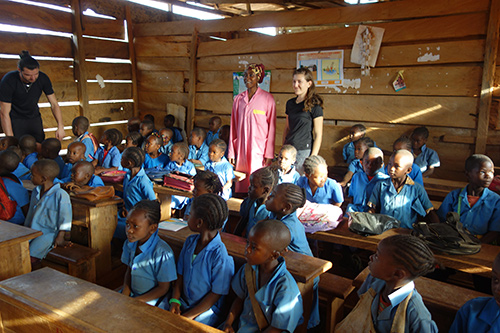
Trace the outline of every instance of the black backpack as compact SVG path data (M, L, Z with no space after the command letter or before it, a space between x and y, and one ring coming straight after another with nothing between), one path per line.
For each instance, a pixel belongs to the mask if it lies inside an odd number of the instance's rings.
M480 240L470 233L461 223L459 214L455 212L448 212L445 223L434 223L418 222L413 224L413 228L412 235L416 236L424 240L431 249L443 252L449 254L475 254L481 250L481 244Z

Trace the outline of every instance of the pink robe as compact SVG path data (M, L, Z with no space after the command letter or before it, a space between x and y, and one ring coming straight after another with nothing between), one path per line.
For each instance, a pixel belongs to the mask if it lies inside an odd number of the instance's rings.
M258 87L256 92L250 101L248 101L248 90L246 90L235 97L232 109L230 134L228 152L228 158L236 158L236 166L235 170L246 173L247 177L243 180L236 183L236 192L247 192L249 184L249 177L251 173L263 166L264 158L274 158L275 135L276 125L276 108L273 96L269 93L259 88Z

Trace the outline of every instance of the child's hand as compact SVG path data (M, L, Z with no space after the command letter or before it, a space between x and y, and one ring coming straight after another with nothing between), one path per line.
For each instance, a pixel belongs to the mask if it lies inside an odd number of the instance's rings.
M170 306L170 312L174 313L175 314L180 315L181 313L180 309L180 305L176 303L171 303Z
M54 246L55 247L61 247L65 248L67 247L71 247L73 243L70 241L69 241L62 239L63 240L56 239Z
M233 325L224 324L223 331L227 333L233 333L235 332L232 326Z

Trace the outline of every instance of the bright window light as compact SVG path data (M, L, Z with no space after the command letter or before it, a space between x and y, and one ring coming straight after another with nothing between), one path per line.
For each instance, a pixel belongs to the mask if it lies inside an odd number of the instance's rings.
M43 29L30 28L22 26L18 26L6 24L1 24L0 22L0 31L19 33L37 34L42 35L48 35L65 37L69 38L73 37L71 33L60 32L47 30Z
M207 12L189 8L173 5L172 8L172 12L175 14L191 17L202 20L209 20L222 19L225 17L224 16L216 14L207 13Z
M59 61L71 61L71 63L74 59L73 58L59 57L39 56L35 55L36 59L39 60ZM14 59L19 60L19 55L7 54L0 54L0 59Z
M130 2L136 3L142 5L166 11L170 11L170 4L164 2L160 2L152 0L127 0Z
M261 28L254 28L248 29L251 31L267 35L272 36L276 36L277 34L277 29L274 27L265 27Z
M49 4L38 2L31 1L27 0L10 0L8 1L19 3L36 6L41 7L48 8L61 11L67 12L71 12L71 10L69 7L65 7Z
M108 63L122 63L129 64L132 62L128 59L111 58L97 57L94 59L86 59L87 62L91 62Z
M88 8L81 14L83 14L87 16L95 17L112 20L116 20L117 19L111 16L104 15L96 13L96 12L89 8Z

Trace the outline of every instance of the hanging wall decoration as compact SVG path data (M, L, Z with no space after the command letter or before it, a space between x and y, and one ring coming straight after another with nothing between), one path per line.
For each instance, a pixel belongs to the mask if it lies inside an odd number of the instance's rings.
M375 67L376 62L385 29L382 28L360 25L358 29L351 53L351 62L357 64L361 64L361 74L364 76L370 76L370 68Z

